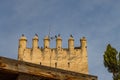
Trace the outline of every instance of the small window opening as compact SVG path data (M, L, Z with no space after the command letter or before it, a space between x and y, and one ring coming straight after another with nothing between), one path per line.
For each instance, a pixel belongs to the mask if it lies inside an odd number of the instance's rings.
M57 62L55 62L55 68L57 68Z
M40 61L40 66L42 64Z
M70 62L68 62L68 68L70 68Z

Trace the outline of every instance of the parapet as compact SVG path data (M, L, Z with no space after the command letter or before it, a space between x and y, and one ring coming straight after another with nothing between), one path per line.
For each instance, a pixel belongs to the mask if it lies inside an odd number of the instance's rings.
M60 35L53 37L51 37L47 35L48 36L45 36L44 40L43 38L44 44L43 42L45 48L46 47L50 47L50 41L54 39L56 39L56 48L61 47L62 49L62 39ZM68 39L68 49L71 48L76 48L76 46L74 46L74 38L71 34L70 37ZM22 35L20 39L18 40L20 41L19 45L24 45L25 44L26 45L27 44L27 37L26 39L25 35ZM38 47L38 44L39 38L37 34L35 34L35 36L33 38L33 42L32 46L36 46L37 45ZM80 45L77 47L83 47L81 46L83 43L87 43L86 42L87 41L85 37L82 37L80 40ZM22 42L23 40L26 41L26 42ZM84 40L85 42L83 42ZM36 41L35 42L35 40L36 40ZM34 48L35 47L33 47L33 48Z

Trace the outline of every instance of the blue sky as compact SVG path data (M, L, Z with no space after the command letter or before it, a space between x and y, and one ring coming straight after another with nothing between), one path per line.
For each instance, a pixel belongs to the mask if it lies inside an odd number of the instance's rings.
M71 33L75 39L75 46L80 46L80 41L79 43L80 38L84 36L87 38L88 50L89 69L89 73L93 75L97 75L99 80L112 80L111 74L106 71L108 70L104 68L103 61L103 55L107 44L109 43L119 51L120 51L120 30L120 0L0 0L0 52L0 56L3 56L16 59L17 58L18 48L18 40L22 34L25 34L28 40L28 47L31 47L32 38L33 38L36 32L39 36L39 46L43 46L43 39L49 32L50 31L51 32L50 36L54 36L55 35L60 34L63 39L63 47L67 47L67 41ZM55 41L51 41L51 47L55 47Z

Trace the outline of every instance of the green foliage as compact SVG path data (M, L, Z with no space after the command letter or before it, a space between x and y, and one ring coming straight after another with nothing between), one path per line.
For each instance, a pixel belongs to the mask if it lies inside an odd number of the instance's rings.
M108 44L105 52L104 53L103 58L104 56L104 66L107 68L108 72L113 73L113 79L115 80L119 80L120 78L120 53L118 53L118 51L109 44Z

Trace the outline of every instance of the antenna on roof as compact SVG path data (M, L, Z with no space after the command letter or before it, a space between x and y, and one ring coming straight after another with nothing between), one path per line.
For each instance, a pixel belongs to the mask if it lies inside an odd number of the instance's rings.
M57 35L54 36L50 36L51 34L51 25L49 25L49 30L48 37L52 40L57 38ZM58 34L59 38L60 36L60 34Z
M48 37L50 37L51 31L51 25L49 25L49 30Z

